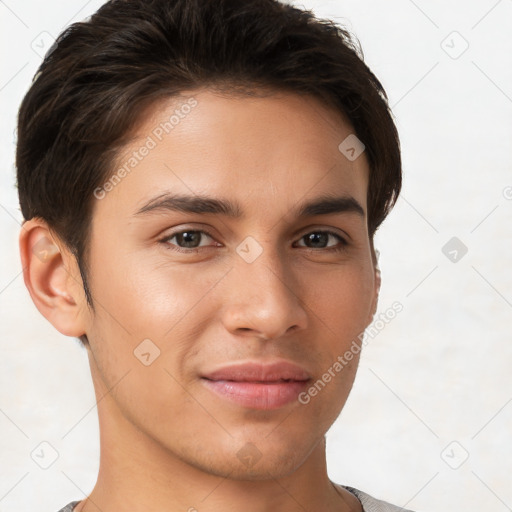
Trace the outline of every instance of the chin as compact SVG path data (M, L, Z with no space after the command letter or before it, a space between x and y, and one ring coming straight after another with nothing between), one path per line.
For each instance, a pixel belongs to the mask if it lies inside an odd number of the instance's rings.
M229 454L226 459L215 461L209 461L206 464L196 463L196 467L207 473L231 480L242 481L262 481L283 478L295 472L300 466L304 459L299 460L296 453L294 457L276 458L269 459L268 455L263 457L251 467L245 465L238 460L234 461Z
M204 458L205 451L196 452L196 460L194 465L205 472L229 479L243 481L262 481L277 478L283 478L295 472L305 461L317 445L319 440L323 440L323 435L318 436L306 435L302 439L289 435L276 436L271 440L272 434L268 437L268 432L257 440L253 442L247 439L258 439L254 437L245 437L241 440L236 440L230 437L224 440L224 445L220 444L216 450L208 450L208 459Z

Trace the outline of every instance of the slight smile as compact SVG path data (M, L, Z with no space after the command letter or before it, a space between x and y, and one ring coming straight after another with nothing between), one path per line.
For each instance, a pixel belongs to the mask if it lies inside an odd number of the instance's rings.
M287 361L275 361L270 363L254 362L226 366L201 376L202 380L208 389L225 399L251 409L270 410L277 409L297 400L298 395L307 387L311 379L310 375L306 370L295 364Z

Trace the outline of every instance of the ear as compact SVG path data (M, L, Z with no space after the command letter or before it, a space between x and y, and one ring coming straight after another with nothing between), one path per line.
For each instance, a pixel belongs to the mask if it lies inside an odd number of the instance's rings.
M24 222L19 236L19 246L25 284L35 305L41 314L62 334L73 337L79 337L85 333L83 320L80 313L85 299L81 277L74 257L57 238L52 235L47 225L43 220L36 218Z
M379 266L378 260L380 254L378 250L374 250L372 242L371 246L372 256L374 271L374 284L373 297L371 307L371 311L367 325L368 325L372 322L378 307L378 303L379 295L381 284L381 272Z

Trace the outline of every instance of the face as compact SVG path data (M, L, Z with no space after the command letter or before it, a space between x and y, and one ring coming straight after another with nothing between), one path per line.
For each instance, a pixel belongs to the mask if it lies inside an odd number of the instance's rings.
M364 153L355 160L347 158L337 147L354 129L338 114L314 99L291 94L274 94L263 98L223 96L201 89L180 100L161 102L142 121L135 137L119 156L116 175L96 193L93 215L89 275L96 312L82 309L95 388L112 391L99 405L100 422L109 414L121 438L132 428L164 453L210 473L241 479L258 479L289 474L305 462L342 409L352 385L358 362L358 336L371 320L376 298L376 281L367 228L368 165ZM165 194L192 198L161 203ZM330 207L302 207L331 198ZM230 211L212 200L229 203ZM343 358L352 347L352 359Z

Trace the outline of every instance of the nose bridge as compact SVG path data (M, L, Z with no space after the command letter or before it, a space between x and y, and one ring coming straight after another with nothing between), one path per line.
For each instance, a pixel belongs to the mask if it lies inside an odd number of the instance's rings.
M286 268L286 264L270 237L258 240L253 237L248 237L236 248L237 256L234 261L234 271L232 277L232 288L227 309L227 326L231 329L249 329L263 333L267 338L275 337L285 333L291 326L298 326L304 328L306 324L306 313L303 307L292 272Z

